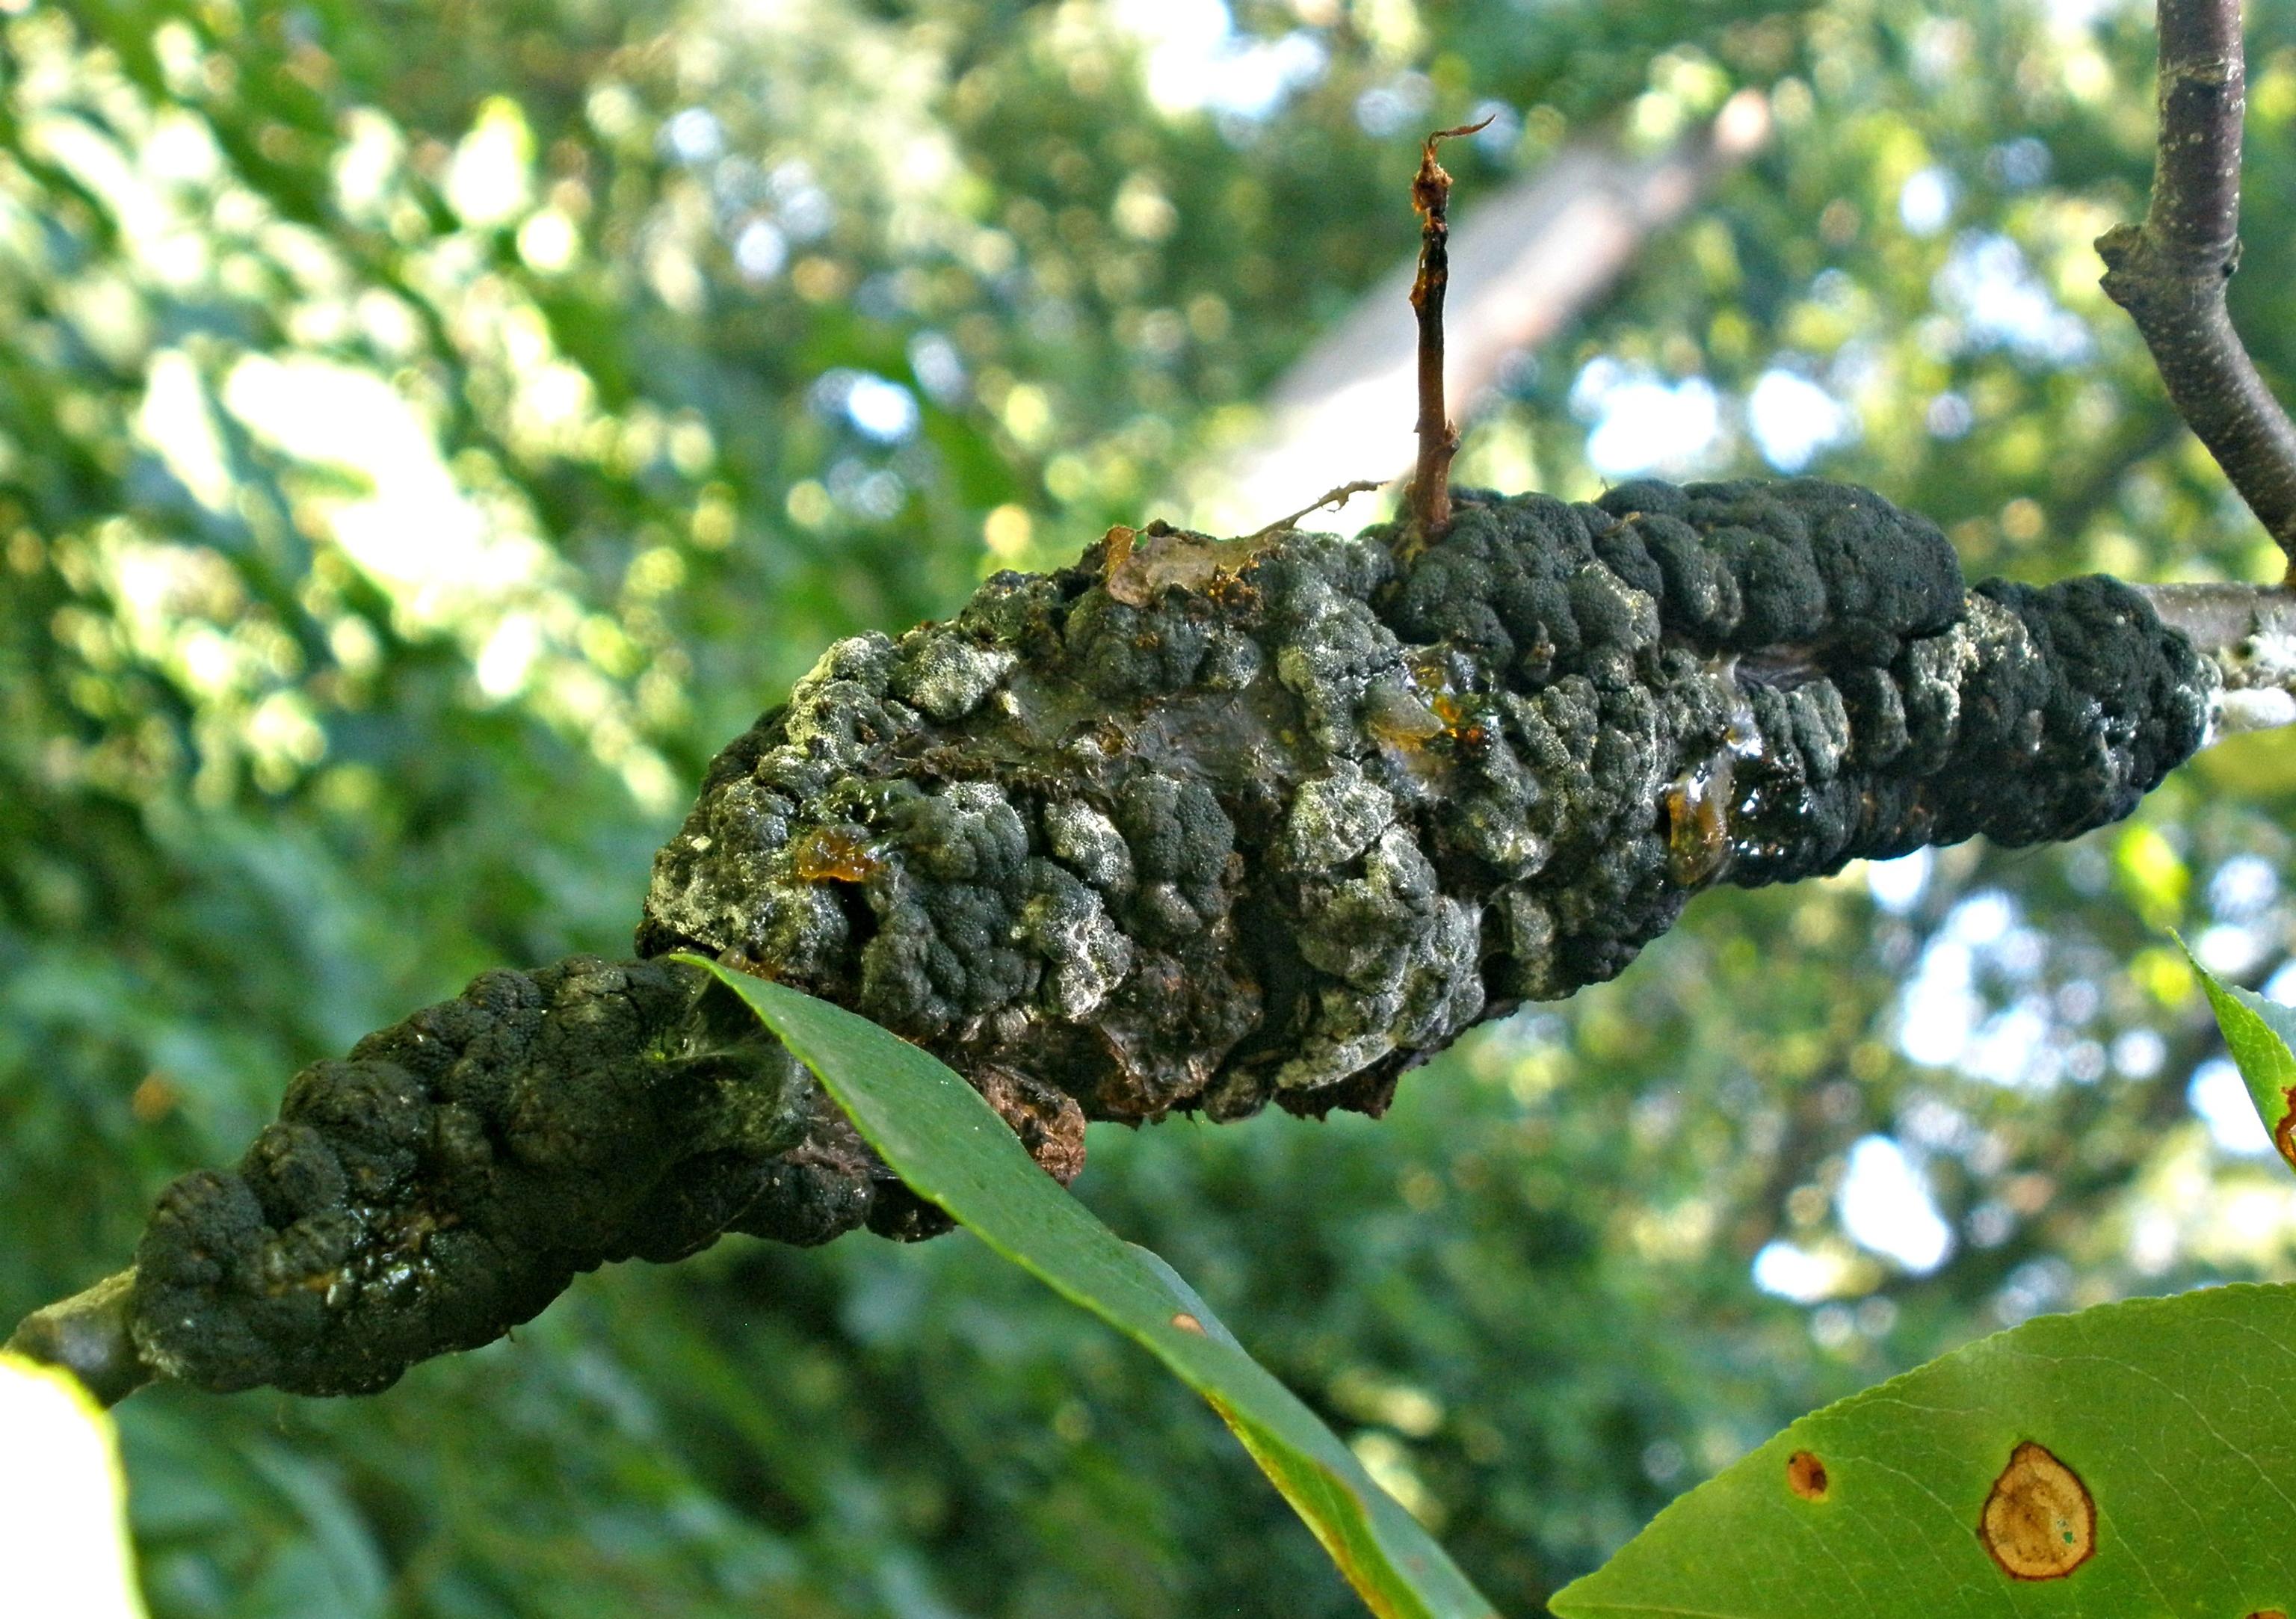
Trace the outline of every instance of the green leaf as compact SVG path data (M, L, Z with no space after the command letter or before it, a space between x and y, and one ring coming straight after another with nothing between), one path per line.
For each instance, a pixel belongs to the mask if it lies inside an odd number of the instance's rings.
M1320 1541L1349 1582L1382 1619L1486 1619L1496 1612L1408 1514L1371 1479L1348 1449L1290 1391L1251 1359L1187 1284L1160 1258L1116 1237L1037 1165L996 1112L964 1081L933 1057L864 1018L790 989L687 957L731 988L818 1078L888 1164L914 1190L946 1210L996 1251L1139 1342L1211 1404Z
M2185 952L2209 998L2228 1049L2270 1138L2284 1160L2296 1168L2296 1130L2292 1130L2292 1108L2296 1108L2296 1054L2291 1050L2296 1040L2296 1013L2244 988L2222 984L2196 961Z
M70 1374L0 1352L0 1615L71 1615L77 1619L142 1619L144 1612L125 1529L125 1489L111 1420Z
M2103 1619L2237 1619L2296 1606L2296 1286L2231 1286L2039 1319L1956 1352L1806 1418L1667 1509L1607 1565L1551 1599L1560 1619L1700 1615L1700 1619L1914 1619L2050 1614Z

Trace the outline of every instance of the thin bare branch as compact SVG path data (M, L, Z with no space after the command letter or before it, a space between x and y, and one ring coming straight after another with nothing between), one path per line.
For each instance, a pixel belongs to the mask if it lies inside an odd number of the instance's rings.
M1251 540L1259 540L1292 529L1302 519L1321 509L1342 505L1356 494L1376 491L1384 486L1382 480L1355 480L1332 489L1314 502L1259 529L1246 538Z
M2161 0L2158 7L2160 133L2151 201L2142 225L2116 226L2095 242L2106 267L2103 288L2136 322L2177 408L2291 561L2289 578L2296 582L2296 427L2258 373L2229 317L2225 287L2238 261L2239 177L2245 99L2239 0Z
M1751 87L1737 92L1710 120L1656 153L1634 154L1610 138L1586 137L1453 219L1446 248L1453 283L1445 305L1444 382L1448 416L1464 424L1497 395L1509 362L1546 345L1613 286L1656 236L1685 218L1724 177L1767 144L1775 132L1766 95ZM1279 377L1262 398L1266 415L1254 434L1225 455L1200 459L1185 473L1190 526L1215 532L1241 531L1304 489L1341 484L1357 477L1407 474L1415 459L1412 421L1390 408L1393 399L1414 387L1415 324L1405 308L1417 269L1414 253L1391 268ZM1358 499L1341 514L1350 531L1377 517Z
M102 1405L112 1406L153 1378L156 1371L143 1357L130 1332L135 1273L132 1268L103 1279L83 1292L32 1312L19 1324L4 1345L5 1351L72 1372Z
M1410 493L1411 544L1423 546L1439 537L1449 524L1448 470L1459 440L1447 413L1445 398L1443 303L1448 281L1447 200L1453 179L1437 160L1437 149L1443 140L1474 134L1488 125L1488 118L1478 123L1434 132L1424 139L1422 162L1412 182L1413 204L1422 221L1422 251L1410 299L1418 321L1418 458Z

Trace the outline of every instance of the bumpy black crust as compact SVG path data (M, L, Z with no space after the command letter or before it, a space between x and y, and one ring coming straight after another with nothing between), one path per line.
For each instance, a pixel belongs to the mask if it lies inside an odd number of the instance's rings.
M659 858L637 942L642 956L696 949L841 1002L922 1043L969 1075L1062 1179L1081 1162L1081 1120L1385 1108L1398 1077L1480 1019L1614 975L1709 883L1769 883L1981 833L2011 844L2065 838L2123 815L2202 738L2211 674L2138 596L2107 579L1968 590L1936 527L1859 488L1799 481L1620 487L1594 505L1463 492L1443 541L1398 564L1390 530L1219 542L1161 528L1117 531L1061 573L996 575L951 622L846 641L714 763L694 810ZM811 1244L865 1223L890 1236L930 1236L946 1222L903 1191L779 1050L716 1024L692 977L653 965L572 962L530 975L501 974L303 1076L236 1176L193 1175L168 1190L139 1257L139 1334L165 1366L215 1387L378 1388L414 1358L483 1341L536 1311L578 1270L620 1256L677 1257L728 1229Z
M2130 591L2104 580L1964 592L1956 557L1935 526L1853 486L1797 481L1619 487L1595 505L1464 494L1445 539L1398 567L1386 530L1225 544L1168 531L1118 536L1057 575L997 575L952 622L840 643L791 696L719 758L685 826L659 857L639 949L716 951L865 1012L970 1071L990 1064L1056 1085L1098 1119L1384 1107L1398 1076L1481 1016L1614 975L1708 882L1773 883L1980 831L2013 844L2069 836L2120 815L2201 740L2208 686L2200 660Z
M808 1114L815 1092L784 1053L701 999L701 974L667 964L574 958L534 973L488 972L462 995L361 1041L347 1061L317 1063L290 1083L278 1122L264 1129L234 1173L198 1171L166 1189L138 1250L135 1333L145 1359L167 1373L221 1391L265 1384L310 1393L371 1393L425 1356L486 1343L539 1311L580 1271L617 1258L677 1259L706 1245L786 1171L779 1155L832 1123Z

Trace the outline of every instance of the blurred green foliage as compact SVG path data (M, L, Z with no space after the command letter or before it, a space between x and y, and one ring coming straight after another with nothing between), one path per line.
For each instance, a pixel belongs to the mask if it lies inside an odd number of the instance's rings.
M647 862L706 760L836 636L947 611L985 571L1064 556L1112 520L1140 521L1248 428L1258 390L1412 245L1403 190L1423 128L1501 108L1495 136L1450 149L1457 213L1573 138L1660 144L1746 85L1769 95L1776 138L1470 423L1462 480L1587 494L1634 441L1678 473L1799 465L1868 481L1946 524L1975 571L2266 577L2277 559L2166 410L2133 333L2095 290L2091 236L2140 207L2150 157L2150 16L2127 4L1725 0L0 0L0 1314L11 1317L117 1266L168 1177L237 1154L293 1071L494 965L624 949ZM2296 1203L2221 1104L2228 1077L2169 925L2226 976L2258 983L2286 959L2296 744L2283 734L2223 746L2179 775L2127 826L2038 853L1972 849L1783 892L1712 896L1618 984L1498 1026L1407 1082L1390 1118L1096 1132L1081 1196L1118 1230L1163 1253L1513 1613L1595 1564L1665 1500L1817 1403L2038 1310L2296 1268ZM1352 1611L1316 1547L1184 1388L962 1236L906 1250L859 1237L813 1253L734 1241L684 1266L594 1277L527 1330L357 1403L148 1393L121 1411L144 1571L159 1615L1314 1615ZM2296 14L2253 17L2249 239L2269 244L2296 227ZM2296 384L2296 276L2254 251L2234 303L2267 374Z

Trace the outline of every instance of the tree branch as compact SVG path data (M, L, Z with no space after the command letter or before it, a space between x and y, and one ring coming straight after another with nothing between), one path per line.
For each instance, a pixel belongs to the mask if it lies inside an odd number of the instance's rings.
M23 1319L4 1346L7 1352L71 1371L102 1406L112 1406L152 1379L156 1371L144 1358L133 1336L135 1271L133 1267L107 1278L81 1293L39 1310Z
M1654 236L1683 219L1724 177L1771 139L1772 119L1763 93L1750 88L1735 94L1710 123L1656 154L1636 156L1611 144L1592 141L1568 145L1534 173L1512 183L1454 221L1447 246L1455 284L1446 305L1445 386L1448 415L1466 422L1492 397L1513 357L1538 349L1606 294ZM1231 452L1196 465L1184 478L1190 525L1224 533L1258 526L1264 513L1290 505L1303 490L1406 471L1414 458L1409 425L1390 405L1414 384L1414 333L1404 311L1416 261L1398 264L1267 390L1260 428ZM1350 528L1372 519L1367 507L1349 507Z
M2106 265L2103 290L2134 318L2178 412L2209 449L2244 501L2291 559L2289 578L2296 581L2296 428L2257 371L2229 317L2225 287L2238 261L2239 173L2245 99L2238 0L2161 0L2158 10L2160 136L2150 203L2142 225L2115 226L2095 244Z
M2191 583L2138 587L2164 624L2183 633L2200 654L2214 665L2222 683L2213 698L2205 745L2232 735L2296 725L2296 588L2258 587L2229 583Z
M1422 222L1422 250L1410 300L1417 318L1418 456L1409 497L1412 522L1406 543L1423 547L1439 537L1449 524L1448 470L1459 440L1445 407L1443 306L1449 276L1447 251L1447 200L1453 179L1436 159L1440 142L1478 132L1491 121L1488 117L1480 122L1433 132L1423 142L1422 161L1412 184L1412 201Z
M1385 1111L1403 1074L1480 1020L1615 976L1707 886L1778 883L1977 834L2013 846L2068 838L2125 815L2278 666L2257 593L2169 592L2190 637L2113 580L1968 586L1942 532L1862 488L1795 481L1621 485L1581 505L1538 496L1461 498L1441 541L1400 557L1398 524L1341 538L1282 528L1244 546L1162 528L1150 590L1103 539L1055 576L996 575L950 622L844 641L714 764L693 810L657 862L634 959L496 972L299 1074L235 1169L190 1173L162 1192L127 1279L42 1313L17 1342L117 1398L144 1371L217 1391L374 1392L422 1358L480 1344L535 1314L583 1270L624 1259L679 1260L730 1231L811 1245L858 1228L907 1239L947 1229L946 1218L897 1181L783 1047L722 1016L700 974L661 956L699 950L843 1005L937 1052L971 1079L1049 1171L1078 1169L1086 1120Z

